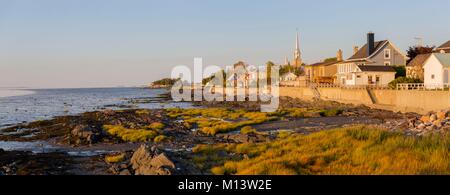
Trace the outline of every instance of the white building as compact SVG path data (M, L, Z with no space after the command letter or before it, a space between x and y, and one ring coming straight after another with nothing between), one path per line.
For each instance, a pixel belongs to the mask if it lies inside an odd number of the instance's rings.
M291 72L287 72L289 73L286 73L282 75L281 76L280 80L283 81L293 81L297 80L298 76Z
M441 88L449 84L449 80L450 74L449 76L450 64L450 53L434 53L425 61L424 66L424 83L427 88Z
M336 83L342 85L358 85L362 83L367 83L371 85L375 83L374 85L385 85L395 79L395 74L392 73L392 66L405 66L407 58L390 40L375 41L375 37L374 33L367 33L367 42L360 50L359 47L355 47L353 56L346 60L337 64ZM363 66L368 67L360 70ZM362 78L356 78L353 76L358 76ZM383 66L387 67L389 68L380 68ZM361 71L365 73L357 73ZM367 82L363 81L367 79ZM369 80L372 79L372 82Z
M361 65L359 66L355 66L355 68L346 74L348 76L342 81L344 85L357 86L366 85L370 85L383 86L388 85L391 81L395 79L396 72L392 67L388 66L365 66Z

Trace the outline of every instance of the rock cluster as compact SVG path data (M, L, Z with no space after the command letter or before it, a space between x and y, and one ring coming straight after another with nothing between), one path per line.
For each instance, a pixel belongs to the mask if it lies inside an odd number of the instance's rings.
M174 163L169 159L165 153L160 153L156 147L150 147L146 145L141 145L140 148L135 151L131 159L131 163L133 170L134 168L135 175L173 175L176 167Z
M76 139L76 144L85 143L92 144L96 142L100 136L100 132L96 129L87 125L77 125L71 132L71 136L75 137Z
M408 120L409 130L419 136L429 134L437 133L441 133L442 134L450 131L450 110L446 110L442 111L436 112L431 112L427 114L420 117L418 117L412 118Z
M247 134L249 135L241 134L219 134L218 137L220 137L228 142L237 143L258 143L263 142L270 141L270 138L266 136L259 134Z

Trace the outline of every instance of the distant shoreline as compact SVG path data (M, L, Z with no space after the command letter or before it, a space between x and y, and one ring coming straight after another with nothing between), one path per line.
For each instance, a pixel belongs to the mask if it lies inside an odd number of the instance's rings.
M0 98L9 97L21 96L34 94L36 92L32 90L22 89L0 88Z

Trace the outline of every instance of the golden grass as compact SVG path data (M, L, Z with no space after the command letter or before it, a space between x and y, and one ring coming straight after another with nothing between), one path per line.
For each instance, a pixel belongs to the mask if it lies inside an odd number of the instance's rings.
M218 133L224 133L244 127L264 123L269 121L278 120L282 117L287 116L297 118L327 116L325 117L336 116L342 113L341 109L322 110L301 108L295 108L283 109L273 113L253 112L248 112L244 110L234 110L223 108L209 108L201 109L197 108L191 109L169 108L171 109L167 109L167 116L174 119L180 118L185 120L185 126L189 128L198 127L202 133L210 135L215 135Z
M158 122L153 122L155 123L151 123L147 128L157 130L161 130L166 126L162 123Z
M104 125L103 127L105 131L111 135L118 137L122 140L128 142L141 142L152 141L157 135L158 137L158 132L157 130L143 129L129 129L122 126L116 125Z
M168 140L168 137L164 135L159 135L154 138L154 142L158 142L156 143L160 142L164 142Z
M252 134L256 134L257 132L258 131L250 126L246 126L242 128L241 127L240 133L245 135Z
M117 163L122 162L125 158L125 154L117 154L115 155L109 155L105 157L105 161L109 163Z
M450 136L409 137L400 133L390 132L370 126L355 126L316 133L309 135L293 135L284 137L272 142L255 144L232 144L228 145L222 144L214 146L201 145L194 148L194 152L206 155L224 151L229 153L246 154L250 157L245 159L227 161L218 166L211 169L213 174L268 175L325 174L364 175L368 174L377 175L384 175L399 174L403 175L432 174L450 174Z
M193 109L167 109L168 112L167 115L172 118L181 118L185 120L186 127L191 128L196 125L200 130L202 132L209 135L215 135L218 133L223 133L239 129L240 128L246 126L258 124L277 119L277 117L270 113L254 112L247 112L243 110L232 110L221 108Z
M135 111L136 114L141 115L149 115L150 113L150 111L148 110L139 110Z

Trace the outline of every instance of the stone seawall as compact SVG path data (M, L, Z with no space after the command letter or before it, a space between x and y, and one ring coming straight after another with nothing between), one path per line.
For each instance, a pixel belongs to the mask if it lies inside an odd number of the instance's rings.
M364 89L353 89L331 88L318 88L321 99L345 103L349 103L358 105L361 104L371 107L376 108L394 111L407 112L415 112L421 114L425 114L431 111L437 111L450 108L450 91L411 91L375 89L368 90ZM286 96L311 101L314 97L312 89L305 87L280 87L280 96Z

